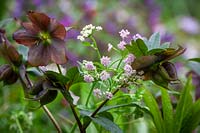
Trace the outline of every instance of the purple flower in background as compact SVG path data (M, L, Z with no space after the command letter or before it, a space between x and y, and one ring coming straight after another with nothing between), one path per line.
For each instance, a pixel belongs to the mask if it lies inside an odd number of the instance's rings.
M190 34L199 34L200 30L200 24L197 22L198 21L193 18L188 16L187 16L180 18L178 21L178 26L184 31Z

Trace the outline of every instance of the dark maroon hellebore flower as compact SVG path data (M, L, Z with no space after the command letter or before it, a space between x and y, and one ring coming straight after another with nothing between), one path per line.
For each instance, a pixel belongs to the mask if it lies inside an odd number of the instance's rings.
M67 62L66 49L64 39L66 35L66 31L64 26L61 24L55 19L48 17L46 14L32 11L30 11L26 14L31 22L22 22L22 26L24 27L24 30L20 30L16 31L13 35L13 39L18 43L29 47L28 58L28 62L33 66L45 66L49 64L51 62L53 62L57 64L63 64Z

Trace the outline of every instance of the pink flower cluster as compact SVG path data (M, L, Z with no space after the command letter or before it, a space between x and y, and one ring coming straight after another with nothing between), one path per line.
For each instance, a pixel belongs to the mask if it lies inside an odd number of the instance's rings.
M107 66L109 65L111 61L110 62L110 57L106 56L103 56L100 60L102 65Z

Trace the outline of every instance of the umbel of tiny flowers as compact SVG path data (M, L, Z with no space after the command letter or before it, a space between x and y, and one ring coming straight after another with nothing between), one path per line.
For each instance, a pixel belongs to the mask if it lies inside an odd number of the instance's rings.
M32 11L30 11L26 14L31 22L22 22L21 24L24 28L24 30L20 30L16 31L13 35L13 39L18 43L29 47L28 57L28 61L30 65L35 66L45 66L49 64L51 62L58 64L65 64L67 60L66 51L66 49L64 39L66 35L66 28L55 19L48 17L46 14Z
M103 56L100 60L102 65L107 66L109 65L111 61L110 62L110 57L106 56Z
M77 39L81 41L85 41L85 38L89 37L93 32L94 31L101 31L102 29L102 27L100 26L94 26L91 24L87 25L82 29L83 30L79 33L81 34L77 36Z
M83 60L83 64L86 70L92 71L90 70L95 70L96 68L93 63L94 62L90 61Z

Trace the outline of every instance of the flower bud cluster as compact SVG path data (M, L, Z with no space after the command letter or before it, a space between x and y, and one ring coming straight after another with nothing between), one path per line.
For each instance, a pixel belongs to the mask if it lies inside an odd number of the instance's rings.
M89 37L93 32L94 31L101 31L102 29L102 27L100 26L94 26L91 24L87 25L82 29L83 30L79 33L81 34L77 36L77 39L81 41L85 41L85 38Z
M103 92L99 89L97 88L93 90L94 97L95 95L97 98L101 98L104 97L108 99L112 99L113 95L112 93L108 91L104 92Z

